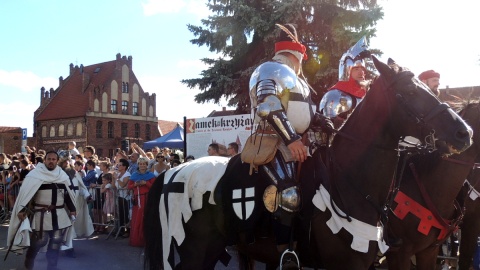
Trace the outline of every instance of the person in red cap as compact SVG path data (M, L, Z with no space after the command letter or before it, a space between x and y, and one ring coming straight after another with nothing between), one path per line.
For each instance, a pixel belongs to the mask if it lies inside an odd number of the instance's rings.
M434 71L435 70L428 70L423 72L418 76L419 80L426 84L435 95L438 96L440 95L438 88L440 84L440 75L439 73Z
M281 30L275 44L275 54L273 59L258 66L251 75L249 86L252 109L255 116L255 129L257 134L267 134L278 139L278 148L283 150L275 152L273 160L258 167L258 171L263 171L270 179L272 184L266 188L263 199L267 210L273 214L273 228L278 251L285 255L280 265L284 268L288 265L294 265L298 270L299 264L298 259L289 247L294 249L293 238L292 223L300 208L300 190L297 184L297 173L298 163L307 160L308 147L302 140L302 135L307 133L315 125L322 126L322 118L316 116L313 102L311 97L313 90L308 84L302 73L302 61L307 59L306 47L299 41L296 30L291 24L282 25L276 24ZM242 161L248 152L242 151ZM269 151L260 147L259 151Z

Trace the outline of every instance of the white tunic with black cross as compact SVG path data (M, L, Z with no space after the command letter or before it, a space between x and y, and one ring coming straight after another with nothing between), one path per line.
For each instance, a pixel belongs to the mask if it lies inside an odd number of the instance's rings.
M46 183L41 185L34 197L33 197L35 213L31 228L36 231L41 231L42 213L40 210L46 206L53 205L58 206L54 208L52 206L49 211L46 211L43 215L43 230L48 231L62 229L72 225L68 214L65 208L66 205L71 209L75 209L72 201L68 193L66 185L62 183Z

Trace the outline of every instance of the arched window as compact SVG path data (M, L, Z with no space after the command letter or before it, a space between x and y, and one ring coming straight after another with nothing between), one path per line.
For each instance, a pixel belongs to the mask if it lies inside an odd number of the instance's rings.
M65 134L65 128L64 124L60 124L62 125L59 125L58 136L59 136L63 137Z
M76 125L76 136L82 136L82 123L80 122L79 121Z
M47 127L46 126L42 126L42 130L41 133L43 138L46 138L47 136Z
M96 138L102 138L102 120L101 122L100 120L96 122Z
M53 124L50 128L49 137L55 137L55 127Z
M67 136L73 136L73 124L71 123L70 122L67 126Z

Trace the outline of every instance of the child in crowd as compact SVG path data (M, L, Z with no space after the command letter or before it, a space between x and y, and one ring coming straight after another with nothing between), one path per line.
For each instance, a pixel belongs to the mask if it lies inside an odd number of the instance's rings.
M105 194L105 199L103 207L104 218L103 219L106 223L107 219L107 214L113 215L115 209L114 208L114 196L112 182L113 177L111 173L107 173L102 175L102 183L100 191L103 194Z

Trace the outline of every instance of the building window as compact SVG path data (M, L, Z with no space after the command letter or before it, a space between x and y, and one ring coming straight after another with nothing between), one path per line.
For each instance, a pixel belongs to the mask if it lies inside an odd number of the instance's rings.
M101 148L97 148L96 151L97 156L99 157L103 157L103 149Z
M128 82L122 82L122 93L128 93L129 91L128 86Z
M64 135L64 124L62 124L59 126L58 135L58 136L63 137Z
M122 114L128 114L128 101L122 101Z
M137 123L135 123L135 138L140 138L140 125Z
M114 151L114 149L109 149L108 152L108 157L114 157L115 156Z
M55 137L55 126L52 125L50 128L49 138L50 137Z
M81 122L78 122L76 126L76 136L82 136L82 127L83 127Z
M113 100L112 98L111 103L111 113L116 114L117 112L117 100Z
M114 138L114 122L110 121L108 122L107 137L110 138Z
M73 136L73 123L72 125L71 123L67 125L67 136Z
M138 102L133 102L133 115L137 116L138 114Z
M150 125L148 124L146 124L145 137L147 141L151 140L151 136Z
M127 138L128 130L128 124L126 123L122 123L121 126L121 136L125 138L126 136Z
M47 127L46 126L42 126L42 132L41 133L43 138L46 138L47 136Z
M96 138L102 138L102 121L97 121L96 126Z

